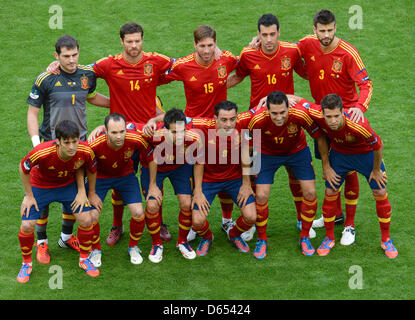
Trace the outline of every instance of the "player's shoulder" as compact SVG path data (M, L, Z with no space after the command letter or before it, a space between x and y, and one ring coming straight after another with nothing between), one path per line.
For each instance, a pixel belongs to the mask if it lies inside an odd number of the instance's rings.
M92 152L92 148L91 147L87 141L79 141L78 150L80 152L90 153Z
M222 50L222 53L221 58L230 59L236 59L236 56L231 52L226 50Z
M312 123L312 119L309 113L309 107L307 108L301 104L297 104L289 108L289 116L300 120L304 120L308 123Z
M156 52L144 52L143 50L143 57L150 60L164 60L169 61L172 59L167 56L163 54Z
M357 49L352 45L346 41L342 39L339 40L338 48L340 48L352 58L356 60L356 59L360 60L360 55Z
M317 41L318 41L316 35L307 35L305 36L298 41L298 42L303 44L304 43L311 43Z
M39 144L35 147L34 147L30 153L31 155L32 160L36 160L33 158L38 158L47 156L51 154L55 153L56 149L56 141L52 140L53 141L47 141Z
M52 74L46 71L41 73L36 77L35 81L35 85L39 87L46 85L47 85L52 81L58 77L58 75Z
M93 67L90 65L78 65L78 71L83 73L86 74L95 74Z
M298 48L297 44L285 41L280 40L278 41L281 47L289 49L293 49L297 50Z
M370 125L367 119L363 118L356 123L352 121L351 122L350 115L346 113L345 114L345 122L348 128L350 128L350 129L358 134L360 134L367 138L371 137L373 134L373 130Z
M92 149L96 149L99 145L106 144L107 136L105 131L102 131L99 136L94 140L88 143Z
M216 122L215 119L211 118L201 117L193 117L192 119L191 117L191 122L194 126L203 127L214 127L216 126Z
M192 62L195 61L195 57L194 53L193 53L186 56L180 58L175 61L172 66L172 70L176 68L179 68L186 65L187 64Z

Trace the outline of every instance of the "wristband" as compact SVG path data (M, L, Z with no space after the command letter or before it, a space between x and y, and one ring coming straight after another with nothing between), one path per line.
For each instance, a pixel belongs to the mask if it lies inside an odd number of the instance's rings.
M39 143L40 145L40 139L38 135L33 135L31 138L31 139L33 146L34 147L36 147Z

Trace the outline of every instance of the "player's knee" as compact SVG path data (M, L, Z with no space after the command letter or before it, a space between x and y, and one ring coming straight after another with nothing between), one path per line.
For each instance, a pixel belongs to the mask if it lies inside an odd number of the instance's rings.
M155 213L155 212L159 211L160 207L160 206L156 200L148 200L146 206L147 211L151 213Z
M386 193L386 189L372 189L372 192L374 196L384 196Z
M306 199L314 199L316 197L316 193L315 188L310 188L303 190L303 197Z
M193 211L192 216L192 222L193 226L197 228L202 226L204 223L206 219L203 214L200 213L200 211Z
M21 224L21 230L26 233L30 233L30 232L34 231L36 224L36 220L23 220Z
M246 206L244 211L243 212L243 216L246 222L252 224L256 222L257 216L255 205L255 203L251 203Z
M132 217L136 218L134 219L139 219L143 217L144 216L144 212L142 206L140 205L138 205L136 206L131 209L130 209Z
M256 200L257 202L262 204L267 202L269 197L269 196L267 192L263 192L259 191L261 192L256 193Z
M76 214L76 218L78 222L81 227L88 227L92 225L93 223L93 218L90 212L81 212L83 213Z

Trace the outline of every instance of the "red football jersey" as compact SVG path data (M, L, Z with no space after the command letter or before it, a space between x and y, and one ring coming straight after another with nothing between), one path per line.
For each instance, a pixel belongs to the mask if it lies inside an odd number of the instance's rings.
M94 153L90 147L86 142L80 141L76 154L71 158L67 160L61 159L58 153L58 147L55 140L39 144L22 159L20 164L24 173L30 173L30 181L32 186L39 188L53 188L65 186L75 181L75 173L77 169L83 166L89 171L93 173L97 171L96 161Z
M124 58L123 53L117 55L113 57L104 58L94 63L93 68L97 76L104 79L109 87L110 99L110 113L118 112L124 115L128 121L140 122L145 123L150 119L156 115L156 89L159 84L159 76L172 66L172 59L157 53L143 52L143 57L139 62L133 65L127 62Z
M298 46L304 59L309 78L309 83L312 97L315 99L315 103L320 104L321 101L327 94L334 93L338 94L342 99L344 108L359 107L364 113L367 109L373 92L372 84L362 60L358 52L352 45L341 39L336 48L327 53L323 52L319 41L315 35L305 37L298 42ZM357 92L356 84L359 89L359 96Z
M244 77L249 75L251 83L251 90L250 107L256 107L261 99L273 91L281 91L287 94L294 94L294 88L293 73L294 71L301 76L305 76L306 72L301 56L300 52L296 44L282 41L278 41L278 49L274 54L270 55L265 54L261 48L257 50L245 47L240 54L239 59L239 64L236 70L236 75Z
M260 153L270 155L290 155L302 150L307 146L306 137L304 133L303 128L307 130L311 137L315 139L321 136L322 134L321 130L308 114L307 110L302 105L299 105L289 108L288 117L286 123L282 126L276 126L272 121L267 108L261 108L251 120L249 124L249 128L252 133L255 130L260 130L261 135Z
M189 117L213 117L214 113L214 107L220 102L227 99L227 88L226 84L228 76L236 67L238 62L237 58L231 53L227 51L223 51L219 60L213 60L209 66L202 66L196 61L196 57L194 53L178 60L174 63L170 71L161 78L161 83L168 83L174 80L183 81L186 99L185 115Z
M203 155L203 146L201 138L197 132L191 129L186 129L183 143L179 145L174 145L166 138L167 132L167 128L164 127L156 131L151 141L154 146L154 150L153 155L154 159L158 165L157 170L160 171L170 171L175 169L186 163L193 164Z
M311 117L326 134L329 138L331 142L330 147L336 151L345 154L364 154L378 149L382 146L382 142L380 138L371 127L367 119L364 119L364 122L355 123L350 120L347 113L344 114L344 125L339 131L331 130L324 120L322 110L320 105L313 104L304 99L302 99L299 104L308 109L309 114Z
M106 133L101 134L97 139L90 144L90 145L96 156L98 165L97 172L97 178L108 178L121 177L131 173L134 171L133 162L131 158L137 149L142 157L149 158L147 161L151 161L151 155L152 147L138 132L127 130L124 145L118 149L111 148L108 144L108 137Z
M241 142L241 133L243 128L247 130L247 126L252 116L252 112L248 111L238 115L236 127L231 136L223 137L218 135L216 129L216 123L215 119L209 118L190 118L189 127L199 130L205 148L204 157L204 169L203 182L220 182L237 179L242 177L241 157L241 150L240 146Z

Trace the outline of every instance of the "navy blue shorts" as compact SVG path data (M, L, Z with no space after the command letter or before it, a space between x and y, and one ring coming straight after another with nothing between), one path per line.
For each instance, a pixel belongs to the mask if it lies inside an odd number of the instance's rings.
M210 205L211 205L215 197L219 192L223 191L227 192L236 205L237 203L237 199L240 189L242 185L242 178L237 179L221 182L202 182L202 191ZM245 205L255 202L254 196L250 195ZM198 205L194 205L194 210L198 210Z
M174 189L175 194L183 194L192 195L193 191L193 165L192 165L186 163L172 170L168 171L158 171L156 178L156 183L159 189L162 190L164 180L168 177ZM149 169L145 167L141 167L141 183L143 195L146 195L149 185Z
M22 220L35 220L39 219L42 211L53 202L58 202L62 204L64 212L67 214L79 213L80 208L78 208L76 212L73 212L71 208L71 204L74 200L78 192L76 181L68 185L63 187L51 188L42 188L32 187L32 191L38 205L39 211L37 211L33 205L29 212L29 216L23 215ZM96 208L86 205L85 204L82 211L87 212L92 210Z
M277 170L282 166L289 166L292 170L296 179L299 180L315 180L315 174L310 150L308 146L302 150L291 155L284 156L276 155L271 155L261 154L261 167L257 177L254 182L257 184L274 184L274 176Z
M329 156L330 165L337 174L341 176L341 180L338 186L339 188L343 183L345 178L348 172L352 171L356 171L364 175L368 181L373 168L374 158L374 152L365 153L356 155L348 154L344 154L331 149ZM376 182L377 181L372 180L369 184L372 190L376 190L380 189ZM381 167L382 172L386 173L386 169L382 160ZM331 188L328 182L326 182L326 187Z
M118 191L122 198L123 204L141 203L142 201L139 182L137 177L135 175L135 171L125 176L113 178L97 178L96 187L96 193L104 203L108 191L111 189Z

